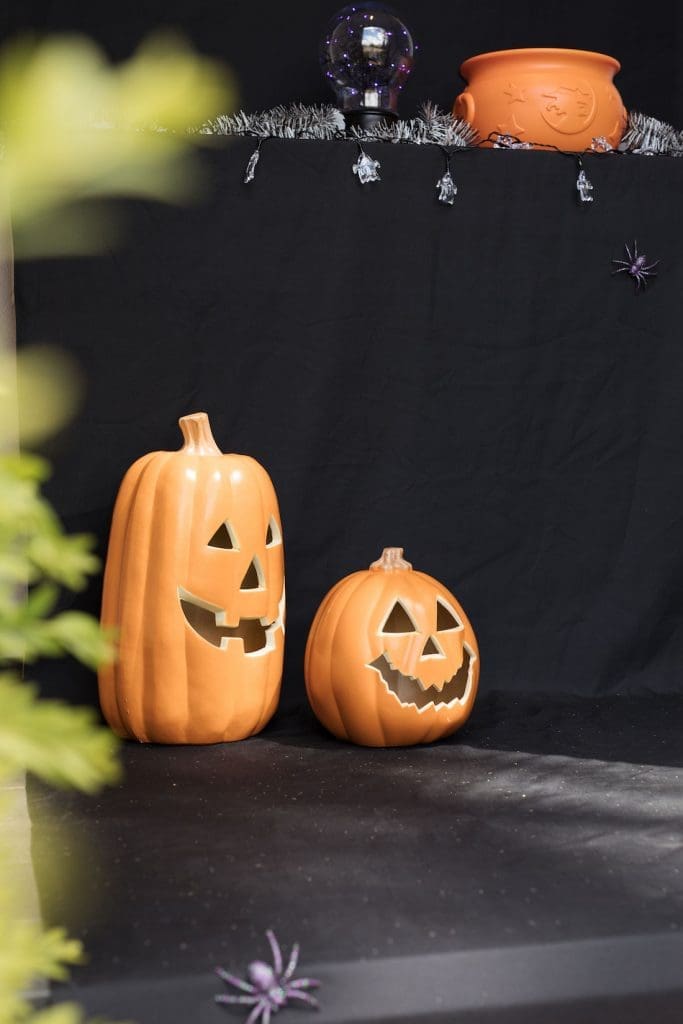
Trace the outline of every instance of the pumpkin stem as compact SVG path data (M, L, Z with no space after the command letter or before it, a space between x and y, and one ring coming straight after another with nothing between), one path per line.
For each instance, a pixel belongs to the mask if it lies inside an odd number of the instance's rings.
M183 435L184 443L180 451L186 454L197 455L219 455L223 454L217 445L211 431L208 416L205 411L181 417L178 422Z
M370 571L404 571L412 569L412 565L403 558L403 548L389 547L383 550L381 558L370 565Z

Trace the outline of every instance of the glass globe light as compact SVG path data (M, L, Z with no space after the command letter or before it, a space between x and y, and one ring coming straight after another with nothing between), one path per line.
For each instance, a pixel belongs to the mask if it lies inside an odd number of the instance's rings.
M392 10L379 3L363 2L347 6L334 15L323 38L321 46L321 65L337 96L339 107L351 122L359 123L367 127L380 120L396 118L398 96L413 67L414 43L408 28Z

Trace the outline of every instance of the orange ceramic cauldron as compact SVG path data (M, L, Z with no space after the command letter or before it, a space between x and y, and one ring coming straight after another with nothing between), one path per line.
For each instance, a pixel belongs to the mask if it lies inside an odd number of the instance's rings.
M491 132L519 137L522 141L556 146L562 150L579 151L590 148L593 137L604 137L613 147L617 146L625 130L627 114L612 78L621 69L618 60L603 54L580 50L549 48L525 48L487 53L470 58L461 65L460 72L468 83L467 89L456 98L453 110L454 115L469 122L484 140Z

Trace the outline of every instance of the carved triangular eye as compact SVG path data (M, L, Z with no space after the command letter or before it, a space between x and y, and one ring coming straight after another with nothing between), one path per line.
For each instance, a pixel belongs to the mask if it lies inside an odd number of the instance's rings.
M408 633L415 632L417 628L410 616L400 601L396 602L388 615L382 628L382 632L387 633Z
M232 527L225 522L220 525L211 538L208 543L209 546L226 550L239 550L235 534Z
M457 629L463 629L462 625L451 610L449 609L437 598L437 631Z
M279 527L273 516L271 516L269 522L266 534L266 546L269 547L279 544L282 540L281 532Z

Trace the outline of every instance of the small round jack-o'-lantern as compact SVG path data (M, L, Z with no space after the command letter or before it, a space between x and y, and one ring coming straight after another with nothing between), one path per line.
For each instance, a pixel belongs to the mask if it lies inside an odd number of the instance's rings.
M474 632L459 603L442 584L422 572L414 571L399 548L385 548L381 558L367 569L347 576L328 593L317 612L310 631L305 655L305 675L308 698L317 717L335 736L366 746L388 746L426 743L448 735L464 724L470 713L476 696L480 660Z
M221 453L212 435L205 412L180 418L184 444L178 452L153 452L136 461L124 477L115 506L104 578L102 624L118 630L118 660L99 673L100 702L105 717L116 734L145 742L206 743L241 739L259 731L273 715L279 697L284 649L284 584L282 531L276 495L265 469L251 457Z

